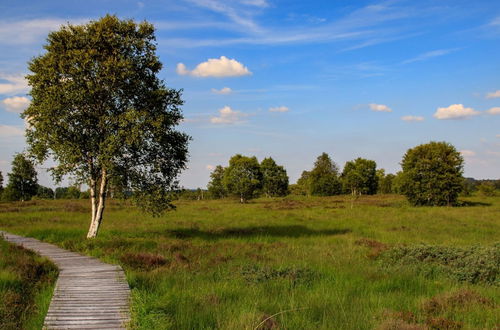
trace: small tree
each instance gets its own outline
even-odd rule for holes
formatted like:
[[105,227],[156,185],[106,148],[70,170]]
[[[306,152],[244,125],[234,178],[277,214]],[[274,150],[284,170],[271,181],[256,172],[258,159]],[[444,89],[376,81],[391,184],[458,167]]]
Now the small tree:
[[378,180],[376,170],[376,161],[358,158],[353,161],[346,162],[342,175],[342,179],[345,189],[353,195],[374,194],[377,192]]
[[9,200],[19,200],[23,201],[30,200],[32,196],[36,195],[38,185],[37,182],[37,173],[32,162],[25,157],[24,155],[19,153],[15,155],[14,160],[13,158],[11,173],[8,174],[9,178],[9,182],[7,187],[9,192]]
[[385,174],[385,170],[383,169],[379,169],[378,171],[377,169],[378,185],[377,192],[383,194],[387,194],[394,193],[393,184],[394,180],[396,176],[394,174],[388,173],[390,174]]
[[174,129],[183,118],[180,107],[183,103],[180,90],[168,89],[157,75],[163,67],[155,53],[156,46],[153,26],[146,22],[137,24],[131,20],[120,20],[115,16],[107,16],[84,25],[69,25],[49,34],[44,53],[30,61],[29,68],[31,74],[27,76],[31,91],[32,102],[22,115],[30,123],[26,134],[31,153],[41,162],[51,156],[58,164],[51,170],[57,182],[65,175],[73,175],[79,183],[85,183],[90,187],[91,223],[87,237],[96,237],[102,220],[109,182],[119,177],[128,191],[133,191],[137,204],[156,215],[172,207],[172,192],[178,185],[176,178],[187,162],[187,145],[190,137]]
[[463,188],[463,159],[459,152],[450,144],[445,142],[429,142],[431,143],[420,145],[408,150],[404,156],[402,162],[402,183],[401,188],[403,193],[413,205],[452,205],[456,203],[460,192]]
[[263,185],[262,189],[264,193],[267,197],[286,196],[288,192],[288,188],[289,180],[287,173],[283,166],[277,165],[275,161],[270,157],[265,159],[261,162],[260,166],[263,177]]
[[314,168],[309,172],[308,179],[310,187],[310,194],[313,195],[324,196],[328,196],[340,194],[342,189],[338,173],[338,168],[336,164],[332,161],[328,154],[322,153],[317,159],[314,165]]
[[247,157],[237,154],[230,159],[229,164],[224,173],[223,181],[226,191],[239,197],[241,203],[246,203],[249,199],[253,198],[256,191],[262,187],[262,175],[259,164],[256,157]]
[[310,175],[311,173],[310,171],[306,171],[304,170],[301,175],[301,176],[297,181],[296,185],[293,188],[293,193],[297,195],[310,195],[311,193],[311,179]]
[[491,197],[496,195],[495,186],[493,182],[491,181],[483,181],[477,188],[480,194],[480,195],[485,196]]
[[210,181],[207,186],[207,188],[212,198],[218,199],[226,197],[227,195],[226,189],[225,189],[223,181],[225,169],[220,165],[217,165],[210,175],[211,180]]

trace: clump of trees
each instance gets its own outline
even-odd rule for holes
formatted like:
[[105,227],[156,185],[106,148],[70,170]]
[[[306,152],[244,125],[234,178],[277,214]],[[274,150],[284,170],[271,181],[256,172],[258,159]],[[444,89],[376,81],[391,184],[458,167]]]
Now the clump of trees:
[[303,194],[317,196],[328,196],[342,194],[342,185],[340,179],[338,166],[332,160],[327,153],[323,153],[319,156],[318,156],[311,171],[303,171],[301,176],[297,182],[298,187],[294,187],[294,190]]
[[256,157],[249,157],[238,154],[229,159],[229,166],[225,168],[220,165],[213,170],[210,176],[210,181],[207,187],[209,192],[213,198],[222,198],[228,196],[235,196],[239,198],[241,203],[245,203],[250,199],[263,194],[268,197],[284,196],[288,194],[288,183],[289,179],[284,167],[279,165],[271,158],[265,158],[260,164]]
[[453,205],[457,203],[458,197],[463,188],[463,159],[460,153],[451,144],[444,142],[432,142],[409,149],[403,157],[402,164],[401,191],[413,205]]

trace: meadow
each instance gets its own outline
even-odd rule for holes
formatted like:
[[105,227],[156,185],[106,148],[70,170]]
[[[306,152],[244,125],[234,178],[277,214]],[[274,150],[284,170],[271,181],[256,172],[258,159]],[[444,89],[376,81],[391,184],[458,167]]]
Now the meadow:
[[413,207],[400,195],[374,195],[352,200],[350,196],[312,197],[260,198],[243,205],[232,199],[191,201],[181,200],[176,202],[177,209],[157,218],[145,214],[125,201],[110,200],[98,238],[86,241],[90,213],[88,200],[32,201],[0,204],[0,230],[33,237],[123,266],[132,290],[132,329],[468,329],[495,329],[500,327],[500,277],[500,197],[469,197],[461,199],[463,207]]

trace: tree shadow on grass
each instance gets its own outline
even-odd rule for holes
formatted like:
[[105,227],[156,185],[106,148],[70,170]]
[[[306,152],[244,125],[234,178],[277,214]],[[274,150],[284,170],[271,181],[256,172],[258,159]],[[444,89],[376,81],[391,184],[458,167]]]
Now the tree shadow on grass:
[[184,239],[185,238],[199,238],[207,240],[215,240],[229,238],[266,237],[286,237],[293,238],[313,236],[320,236],[343,235],[352,231],[349,229],[333,229],[313,230],[304,226],[298,225],[291,225],[289,226],[262,226],[242,227],[228,228],[217,230],[201,230],[197,228],[182,228],[167,231],[167,235],[173,237]]
[[466,207],[483,206],[490,206],[493,204],[489,203],[482,202],[470,201],[466,201],[460,200],[457,206],[460,207]]

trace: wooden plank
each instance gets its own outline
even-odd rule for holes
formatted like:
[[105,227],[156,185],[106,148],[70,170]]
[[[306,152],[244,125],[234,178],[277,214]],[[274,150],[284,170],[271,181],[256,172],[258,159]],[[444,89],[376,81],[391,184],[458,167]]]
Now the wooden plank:
[[59,269],[59,275],[51,302],[44,323],[44,329],[125,329],[130,319],[130,310],[129,306],[130,290],[124,273],[120,266],[103,263],[97,259],[61,249],[54,245],[42,242],[32,238],[23,237],[0,231],[0,235],[7,241],[24,247],[52,260]]

